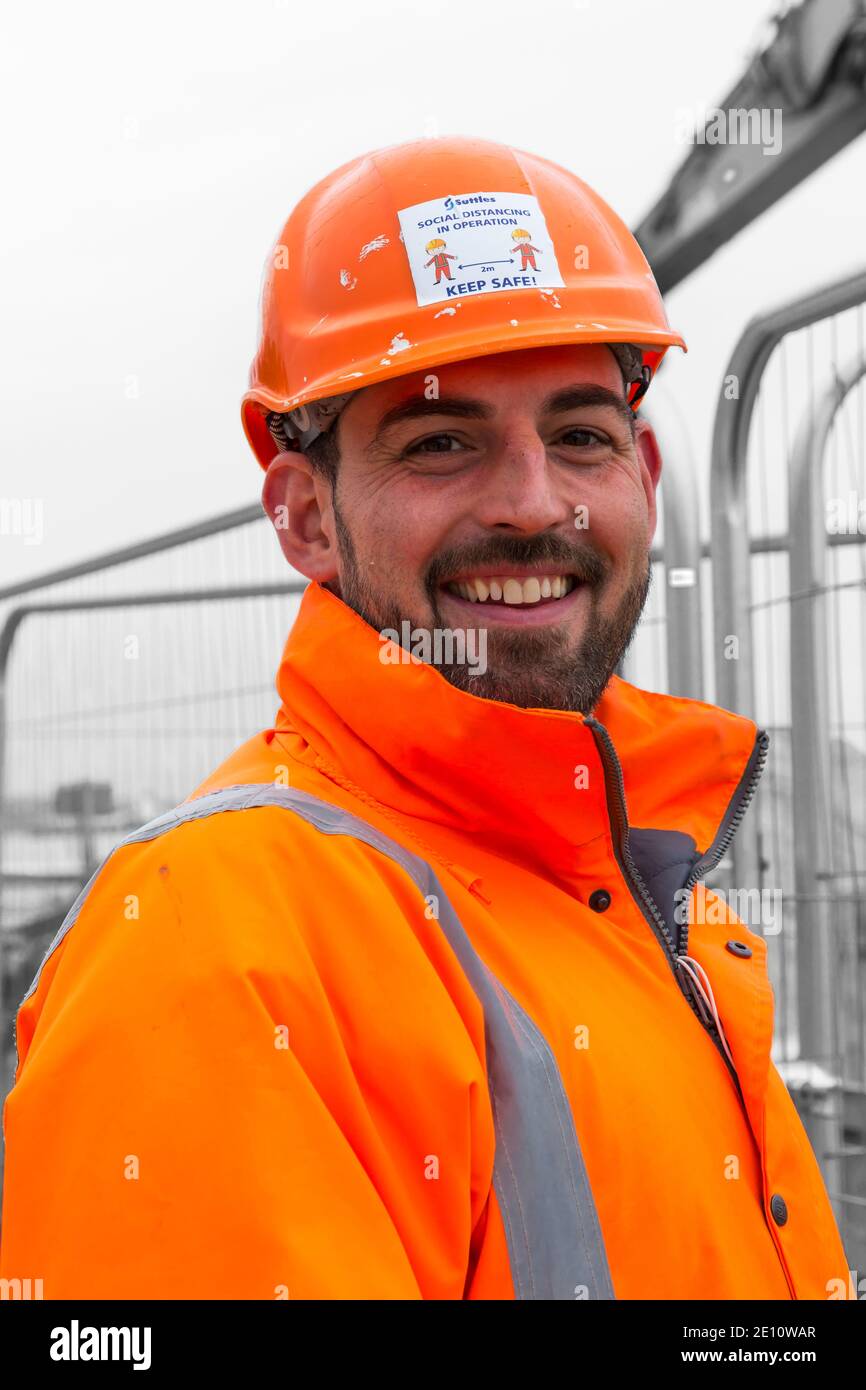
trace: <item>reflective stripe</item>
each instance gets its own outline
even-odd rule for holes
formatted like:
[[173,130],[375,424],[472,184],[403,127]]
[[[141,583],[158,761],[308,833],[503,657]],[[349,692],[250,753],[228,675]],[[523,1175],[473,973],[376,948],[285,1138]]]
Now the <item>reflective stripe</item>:
[[477,955],[442,886],[429,864],[354,814],[300,791],[267,783],[228,787],[184,803],[136,830],[111,851],[76,899],[47,951],[25,999],[35,990],[44,964],[73,925],[94,882],[110,856],[125,845],[152,840],[183,823],[223,812],[275,805],[294,812],[324,834],[350,836],[392,859],[407,873],[425,899],[434,894],[438,904],[438,922],[484,1010],[488,1081],[496,1139],[493,1182],[503,1220],[516,1299],[614,1299],[603,1239],[570,1108],[553,1053],[536,1025]]

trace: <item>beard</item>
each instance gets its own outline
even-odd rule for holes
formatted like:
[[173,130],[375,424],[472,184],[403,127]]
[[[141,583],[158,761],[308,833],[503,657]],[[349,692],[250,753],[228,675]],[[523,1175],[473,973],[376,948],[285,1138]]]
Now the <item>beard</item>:
[[[504,563],[529,569],[545,564],[577,577],[591,594],[585,632],[575,648],[567,622],[544,629],[508,629],[493,623],[486,627],[486,671],[477,673],[464,663],[441,661],[435,667],[455,687],[472,695],[525,707],[591,714],[629,646],[649,594],[653,570],[649,556],[624,593],[613,615],[600,613],[601,597],[613,571],[609,562],[589,546],[571,547],[560,534],[532,537],[496,537],[485,543],[441,553],[431,564],[423,580],[433,615],[433,627],[445,630],[449,625],[440,608],[440,584],[449,574]],[[391,598],[376,592],[359,563],[352,539],[339,508],[334,488],[333,507],[341,561],[341,580],[325,584],[375,630],[401,633],[404,620],[422,627]]]

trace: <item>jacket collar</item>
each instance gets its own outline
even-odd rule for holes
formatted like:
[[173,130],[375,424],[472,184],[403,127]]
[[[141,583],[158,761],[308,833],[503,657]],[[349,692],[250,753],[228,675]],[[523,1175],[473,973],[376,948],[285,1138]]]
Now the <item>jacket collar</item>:
[[[382,664],[380,635],[335,595],[311,582],[286,643],[277,678],[277,690],[282,702],[275,728],[293,728],[310,745],[323,771],[347,780],[392,811],[455,830],[494,851],[558,876],[573,867],[575,848],[608,831],[609,821],[603,767],[595,737],[581,714],[520,708],[456,690],[435,667],[410,657],[399,664]],[[614,676],[593,714],[608,729],[622,767],[629,820],[633,827],[678,830],[691,836],[701,854],[711,845],[752,752],[757,729],[752,721],[700,702],[648,693]]]

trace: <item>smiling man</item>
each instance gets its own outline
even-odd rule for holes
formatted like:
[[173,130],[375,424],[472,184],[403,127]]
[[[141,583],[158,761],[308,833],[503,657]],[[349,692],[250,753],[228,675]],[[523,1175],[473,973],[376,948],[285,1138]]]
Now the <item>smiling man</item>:
[[378,631],[446,631],[479,629],[486,637],[486,670],[480,674],[464,661],[441,661],[438,667],[451,683],[477,696],[533,707],[589,712],[597,702],[629,641],[646,598],[660,461],[652,430],[629,409],[619,361],[606,345],[543,347],[481,357],[399,377],[355,393],[334,422],[324,463],[289,451],[270,466],[263,496],[290,564],[331,589]]
[[[647,263],[623,222],[573,174],[536,156],[479,140],[449,138],[384,149],[346,164],[310,191],[290,216],[267,267],[261,341],[242,408],[246,434],[265,473],[263,502],[288,562],[310,580],[282,657],[275,724],[243,745],[181,805],[138,830],[114,850],[68,914],[17,1016],[19,1068],[7,1105],[2,1276],[43,1281],[45,1298],[448,1299],[823,1299],[848,1285],[848,1267],[815,1157],[770,1055],[774,1012],[764,944],[703,888],[747,810],[766,756],[767,737],[749,720],[697,702],[642,692],[614,675],[646,600],[661,462],[652,430],[636,410],[667,347],[676,344]],[[521,286],[502,289],[517,227],[533,249]],[[459,298],[431,267],[430,245],[447,245]],[[430,637],[426,660],[405,649],[417,633]]]

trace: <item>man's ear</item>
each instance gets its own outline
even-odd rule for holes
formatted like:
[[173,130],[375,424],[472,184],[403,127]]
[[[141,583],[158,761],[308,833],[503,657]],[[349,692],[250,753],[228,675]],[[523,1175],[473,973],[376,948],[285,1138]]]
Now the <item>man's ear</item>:
[[662,469],[662,459],[659,444],[652,427],[646,419],[638,416],[635,422],[636,426],[635,445],[638,462],[641,470],[641,477],[647,500],[648,512],[649,540],[654,536],[657,523],[656,491],[659,483]]
[[338,577],[338,552],[329,483],[317,476],[305,454],[297,452],[279,453],[268,467],[262,491],[262,503],[276,531],[282,551],[289,564],[309,579],[324,583]]

